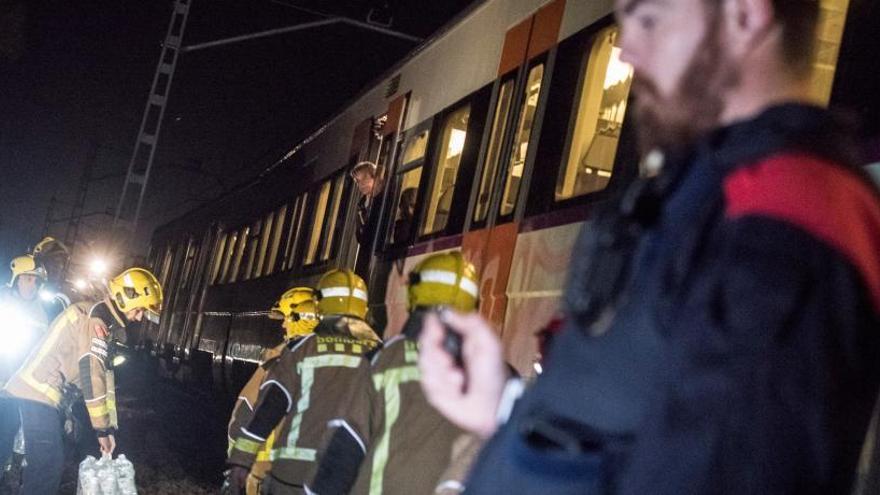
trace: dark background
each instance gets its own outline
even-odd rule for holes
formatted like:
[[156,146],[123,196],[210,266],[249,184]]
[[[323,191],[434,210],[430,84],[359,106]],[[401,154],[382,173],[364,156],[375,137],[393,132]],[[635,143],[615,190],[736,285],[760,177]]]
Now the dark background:
[[[77,248],[80,257],[107,244],[110,227],[171,12],[172,1],[91,0],[86,2],[0,0],[0,280],[6,280],[6,261],[36,243],[45,232],[63,240],[85,160],[92,154],[95,162]],[[180,55],[135,247],[145,254],[151,230],[259,173],[418,44],[350,26],[331,26]],[[193,0],[183,45],[322,19],[309,10],[365,20],[369,12],[393,17],[392,29],[427,38],[472,0],[425,1],[421,0]]]

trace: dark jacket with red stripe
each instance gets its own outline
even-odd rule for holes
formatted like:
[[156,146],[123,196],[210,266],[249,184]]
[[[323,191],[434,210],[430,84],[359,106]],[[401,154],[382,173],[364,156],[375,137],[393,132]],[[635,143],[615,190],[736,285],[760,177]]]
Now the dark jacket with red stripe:
[[[554,342],[545,372],[519,402],[511,418],[484,451],[469,484],[469,493],[622,493],[643,494],[846,493],[850,488],[880,382],[880,205],[876,191],[854,165],[846,133],[826,112],[813,107],[787,105],[769,109],[754,119],[718,130],[698,144],[686,159],[670,164],[652,186],[659,191],[623,230],[639,232],[629,244],[595,232],[584,234],[566,295],[568,326]],[[621,265],[621,284],[602,271],[605,265]],[[620,229],[619,222],[598,220],[593,229]],[[613,295],[591,293],[591,284],[604,282]],[[629,253],[624,263],[614,256],[621,250]],[[606,303],[596,311],[594,300]]]

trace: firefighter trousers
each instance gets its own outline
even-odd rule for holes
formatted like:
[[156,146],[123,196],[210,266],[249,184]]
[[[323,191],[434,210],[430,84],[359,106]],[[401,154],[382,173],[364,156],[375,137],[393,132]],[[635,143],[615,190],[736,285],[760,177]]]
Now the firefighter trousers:
[[25,445],[27,465],[23,473],[22,495],[53,495],[58,492],[64,463],[63,432],[60,415],[57,409],[48,405],[22,399],[19,403]]
[[20,414],[17,400],[12,398],[0,398],[0,466],[5,466],[13,453],[15,437],[20,427]]
[[301,486],[288,484],[281,481],[270,475],[263,479],[261,486],[261,495],[304,495],[307,493]]

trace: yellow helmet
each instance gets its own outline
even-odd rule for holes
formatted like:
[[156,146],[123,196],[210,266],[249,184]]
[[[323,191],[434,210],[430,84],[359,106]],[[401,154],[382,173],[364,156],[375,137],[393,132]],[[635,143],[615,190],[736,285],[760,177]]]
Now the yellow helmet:
[[313,289],[306,287],[297,287],[286,290],[271,309],[269,317],[273,319],[283,319],[282,325],[285,330],[287,339],[310,334],[318,324],[317,309],[317,303]]
[[408,306],[410,310],[420,307],[447,306],[461,312],[473,312],[477,307],[479,292],[479,283],[476,270],[473,264],[465,260],[459,250],[431,255],[419,263],[410,273],[408,289]]
[[55,251],[59,251],[67,255],[69,251],[66,245],[62,242],[50,236],[46,236],[34,246],[32,252],[34,256],[40,256]]
[[12,287],[20,275],[33,275],[44,281],[46,280],[47,276],[46,269],[42,266],[37,264],[32,254],[15,257],[10,264],[10,269],[12,273],[12,276],[8,285]]
[[148,319],[153,322],[157,322],[162,308],[163,295],[161,285],[155,276],[147,269],[134,267],[126,270],[109,280],[107,284],[111,297],[118,309],[124,312],[139,308],[144,309]]
[[366,285],[362,278],[349,269],[332,269],[323,275],[317,286],[318,310],[321,315],[343,315],[354,316],[362,319],[366,318],[368,299]]

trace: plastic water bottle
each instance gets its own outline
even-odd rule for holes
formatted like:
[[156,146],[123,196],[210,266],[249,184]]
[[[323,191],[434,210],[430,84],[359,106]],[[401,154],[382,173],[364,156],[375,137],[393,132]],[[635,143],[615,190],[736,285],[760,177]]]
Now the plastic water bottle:
[[96,459],[92,456],[88,456],[79,464],[77,495],[102,495],[96,467]]
[[97,477],[100,485],[101,495],[117,495],[117,480],[112,458],[108,455],[104,455],[96,464],[97,468]]
[[135,471],[132,462],[128,460],[124,454],[121,454],[114,462],[119,490],[118,495],[137,495],[137,490],[135,482]]

